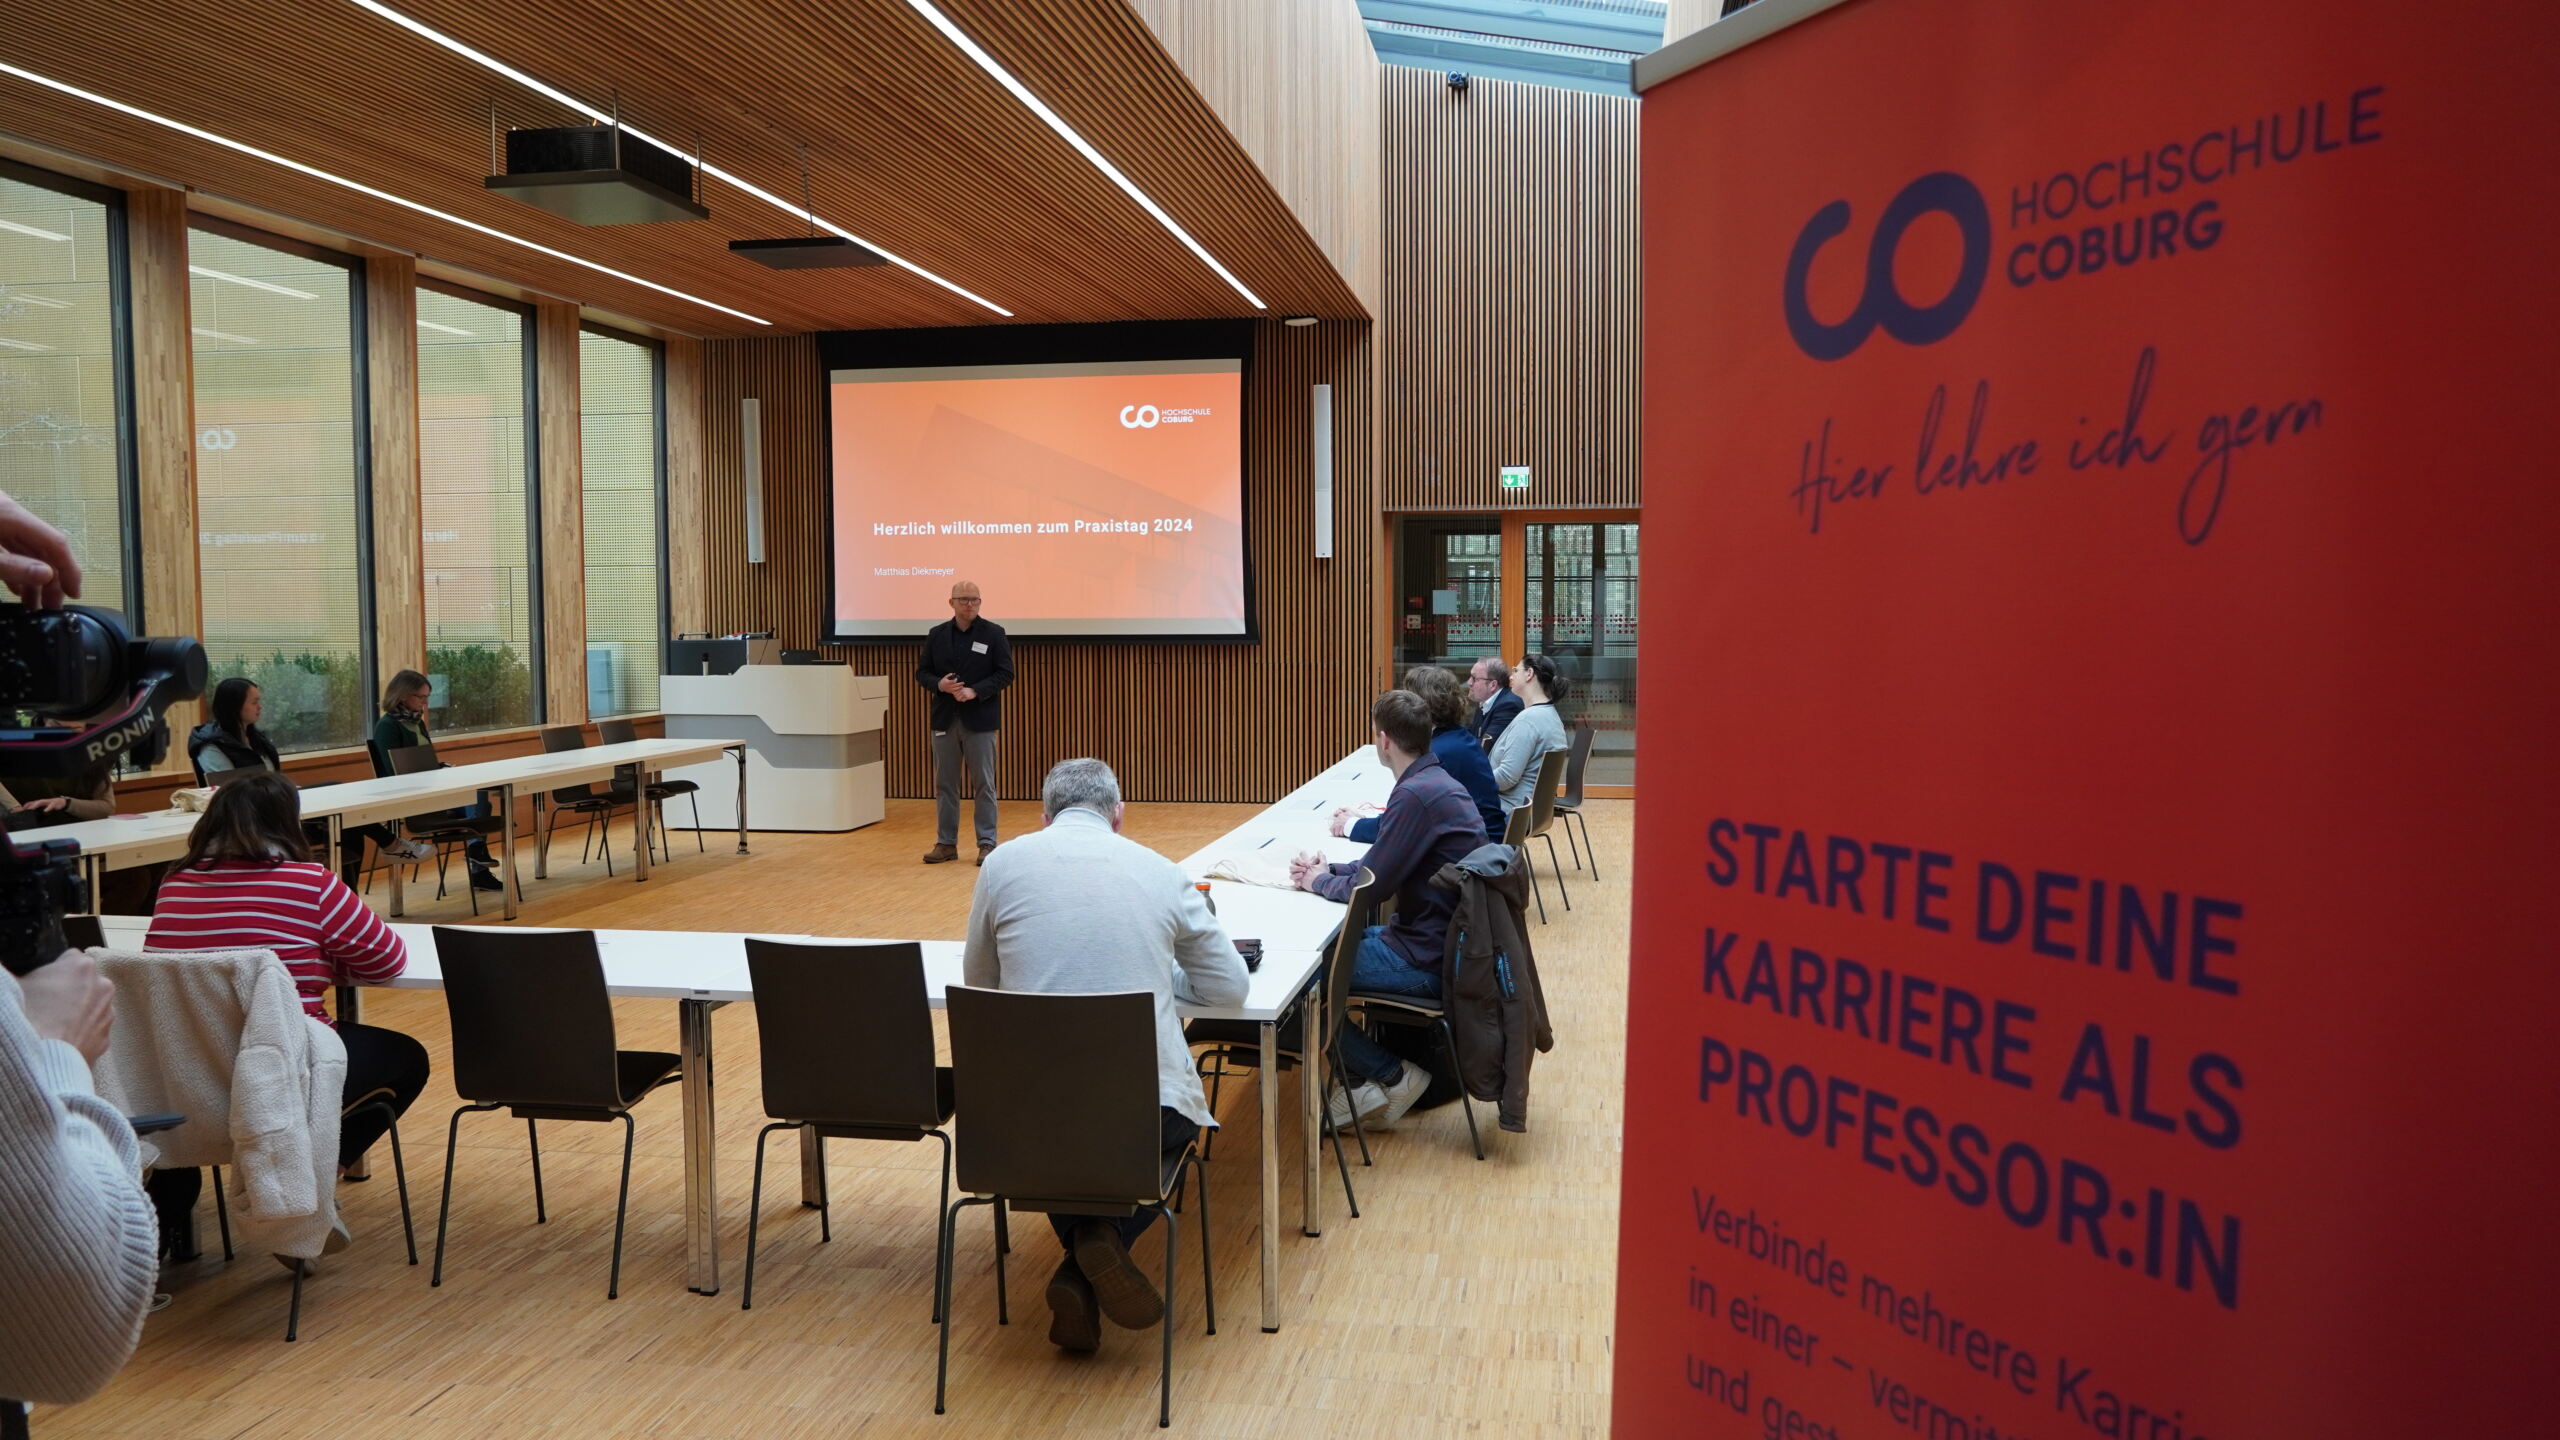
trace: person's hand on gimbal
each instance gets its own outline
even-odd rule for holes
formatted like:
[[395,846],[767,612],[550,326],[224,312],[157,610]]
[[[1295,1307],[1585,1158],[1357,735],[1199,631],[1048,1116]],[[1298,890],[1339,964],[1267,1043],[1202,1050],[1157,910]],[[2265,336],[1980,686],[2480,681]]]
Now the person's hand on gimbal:
[[0,582],[16,592],[24,603],[39,608],[57,608],[80,595],[82,572],[65,536],[6,494],[0,491]]

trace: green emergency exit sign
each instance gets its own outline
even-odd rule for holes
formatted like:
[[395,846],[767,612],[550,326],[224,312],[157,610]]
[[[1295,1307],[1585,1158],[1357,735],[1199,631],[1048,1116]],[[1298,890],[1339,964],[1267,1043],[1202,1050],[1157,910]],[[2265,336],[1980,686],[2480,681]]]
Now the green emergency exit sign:
[[1499,468],[1499,482],[1502,489],[1524,489],[1529,487],[1531,480],[1531,466],[1505,466]]

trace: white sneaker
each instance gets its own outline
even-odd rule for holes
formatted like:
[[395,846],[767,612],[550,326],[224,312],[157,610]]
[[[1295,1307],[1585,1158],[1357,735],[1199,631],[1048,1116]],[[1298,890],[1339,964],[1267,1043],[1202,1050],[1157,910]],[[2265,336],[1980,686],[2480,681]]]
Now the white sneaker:
[[1372,1120],[1364,1116],[1364,1122],[1381,1131],[1390,1130],[1405,1116],[1428,1088],[1431,1077],[1425,1069],[1407,1061],[1398,1078],[1383,1088],[1385,1106],[1382,1113]]
[[1331,1122],[1336,1129],[1349,1129],[1352,1124],[1355,1103],[1363,1124],[1367,1125],[1370,1117],[1383,1111],[1389,1103],[1385,1091],[1374,1082],[1363,1082],[1346,1091],[1338,1089],[1332,1095],[1328,1109]]
[[399,860],[425,860],[433,857],[433,848],[424,842],[412,839],[403,839],[383,848],[386,855]]

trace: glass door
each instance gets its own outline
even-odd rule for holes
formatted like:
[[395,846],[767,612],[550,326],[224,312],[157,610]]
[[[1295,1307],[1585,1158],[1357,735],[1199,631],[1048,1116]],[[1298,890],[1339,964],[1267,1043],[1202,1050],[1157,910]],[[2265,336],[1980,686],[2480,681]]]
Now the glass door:
[[1532,521],[1521,526],[1522,652],[1548,654],[1571,679],[1568,696],[1558,706],[1569,729],[1589,725],[1596,732],[1585,784],[1618,786],[1633,784],[1638,614],[1638,524],[1633,521]]
[[1398,523],[1393,631],[1397,675],[1415,664],[1437,664],[1450,668],[1462,681],[1476,660],[1503,653],[1501,597],[1503,527],[1499,516],[1432,516],[1404,516]]

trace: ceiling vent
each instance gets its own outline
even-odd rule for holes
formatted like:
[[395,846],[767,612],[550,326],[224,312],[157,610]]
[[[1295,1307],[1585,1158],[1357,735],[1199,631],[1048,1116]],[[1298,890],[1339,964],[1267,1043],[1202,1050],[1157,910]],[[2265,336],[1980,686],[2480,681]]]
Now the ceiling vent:
[[600,226],[708,219],[710,211],[698,202],[697,166],[679,155],[629,134],[615,124],[507,130],[504,136],[504,173],[487,177],[487,188],[585,225]]

